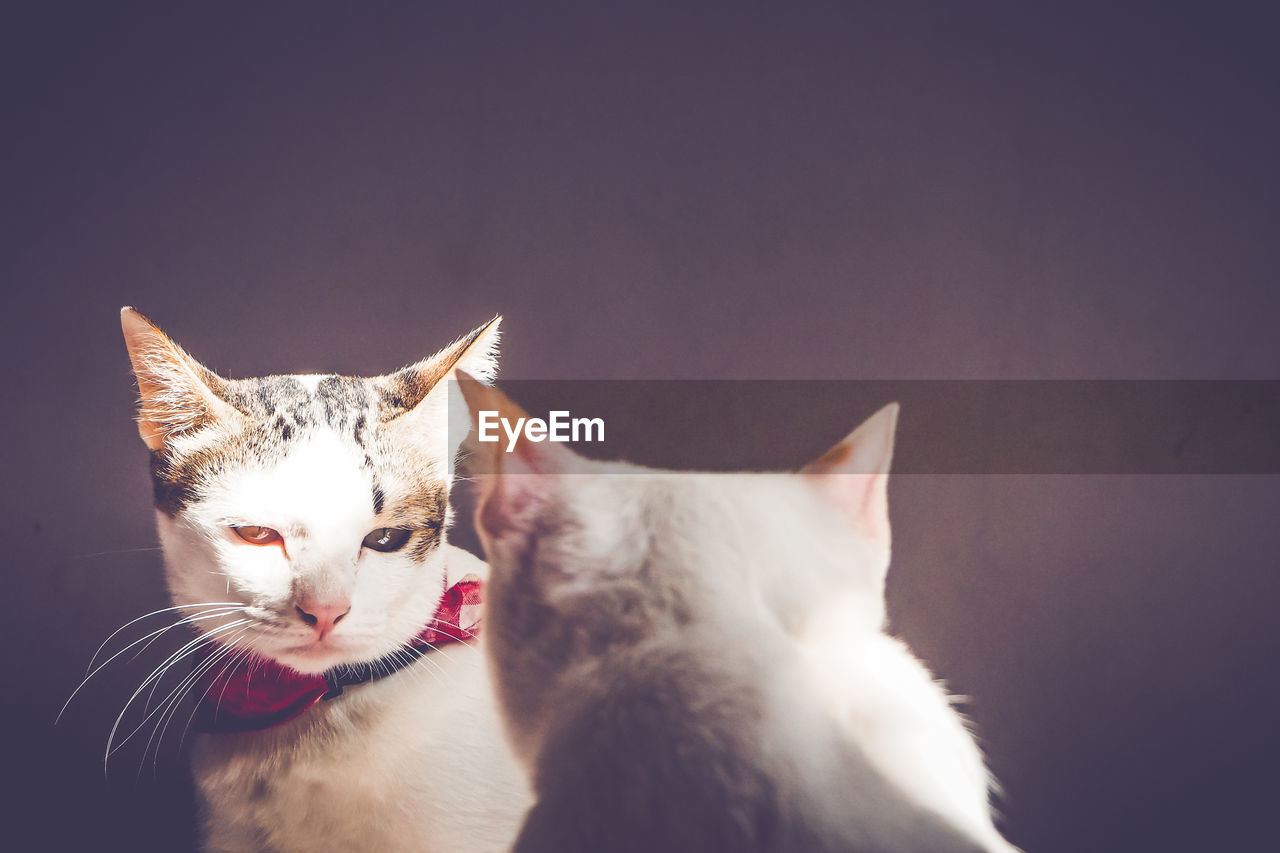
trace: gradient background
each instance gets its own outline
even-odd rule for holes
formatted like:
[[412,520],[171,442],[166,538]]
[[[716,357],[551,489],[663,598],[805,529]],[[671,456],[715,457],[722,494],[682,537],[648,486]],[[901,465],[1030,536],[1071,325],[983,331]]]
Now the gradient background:
[[[9,849],[183,851],[193,842],[190,787],[175,746],[134,780],[139,757],[126,755],[104,784],[100,756],[112,718],[147,669],[120,666],[91,687],[56,730],[50,723],[102,637],[134,616],[165,604],[158,557],[154,544],[144,450],[131,423],[132,386],[115,314],[134,303],[213,368],[230,375],[310,371],[376,373],[409,362],[500,311],[507,317],[503,375],[512,378],[1026,378],[1279,379],[1280,186],[1275,13],[1247,7],[1113,9],[1111,4],[778,5],[649,4],[624,14],[593,4],[386,4],[375,11],[320,4],[203,6],[49,3],[7,7],[0,25],[0,219],[6,414],[3,426],[4,617],[0,622],[5,844]],[[1034,851],[1254,849],[1271,841],[1279,749],[1276,617],[1280,490],[1273,476],[905,476],[894,481],[895,563],[888,594],[895,627],[970,703],[1006,795],[1008,837]],[[1213,411],[1197,427],[1213,436]]]

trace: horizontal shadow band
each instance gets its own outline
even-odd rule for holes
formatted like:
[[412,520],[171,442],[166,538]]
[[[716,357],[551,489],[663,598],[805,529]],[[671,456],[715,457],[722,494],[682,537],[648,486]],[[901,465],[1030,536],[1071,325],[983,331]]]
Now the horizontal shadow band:
[[[623,459],[645,466],[692,471],[748,471],[793,470],[822,454],[877,409],[895,400],[901,404],[893,466],[894,474],[962,475],[1107,474],[1280,474],[1280,380],[1211,381],[823,380],[519,380],[498,383],[502,391],[545,425],[528,434],[547,441],[557,424],[566,444],[588,458]],[[468,440],[470,471],[481,474],[492,456],[475,450],[506,449],[512,425],[489,418],[488,446],[477,445],[474,430]]]

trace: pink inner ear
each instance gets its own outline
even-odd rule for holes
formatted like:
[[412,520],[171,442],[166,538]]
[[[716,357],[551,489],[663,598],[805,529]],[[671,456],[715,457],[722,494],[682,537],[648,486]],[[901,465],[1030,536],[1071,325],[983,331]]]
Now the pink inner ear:
[[887,495],[888,476],[884,474],[854,474],[829,473],[812,475],[823,494],[837,506],[859,533],[887,546],[890,540],[890,529],[888,516]]
[[892,402],[870,417],[841,442],[805,468],[802,473],[815,479],[823,493],[838,506],[858,531],[888,546],[890,535],[887,500],[888,474],[892,458],[898,408],[898,404]]
[[513,528],[512,522],[512,510],[510,498],[505,495],[501,476],[494,475],[494,481],[486,490],[477,508],[476,517],[476,525],[483,533],[498,540],[509,534]]
[[477,510],[477,522],[487,534],[495,538],[504,538],[515,532],[525,532],[530,529],[539,504],[552,484],[553,476],[536,473],[529,464],[529,460],[518,445],[516,452],[502,452],[495,457],[495,463],[501,466],[499,471],[483,476],[485,482],[482,499]]

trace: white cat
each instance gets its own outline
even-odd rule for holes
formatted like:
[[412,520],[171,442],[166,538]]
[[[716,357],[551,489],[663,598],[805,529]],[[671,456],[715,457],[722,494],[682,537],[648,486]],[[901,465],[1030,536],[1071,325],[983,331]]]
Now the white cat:
[[497,319],[422,362],[379,379],[305,375],[226,380],[202,367],[136,311],[125,308],[121,323],[141,394],[139,430],[150,451],[159,531],[171,596],[203,633],[193,647],[206,729],[193,751],[193,769],[204,811],[207,850],[225,853],[347,851],[488,851],[508,849],[529,800],[528,788],[503,739],[481,651],[475,642],[438,643],[468,638],[459,608],[441,610],[464,575],[485,571],[479,560],[445,543],[455,445],[448,440],[448,376],[458,365],[487,378],[496,371]]
[[[922,664],[884,631],[883,584],[889,561],[887,483],[897,406],[882,411],[799,475],[674,473],[581,459],[560,445],[521,440],[509,454],[493,444],[477,462],[481,493],[475,519],[492,569],[486,603],[487,645],[504,719],[537,799],[516,842],[516,851],[859,851],[863,853],[1014,850],[994,828],[988,798],[989,778],[971,735]],[[493,411],[513,422],[525,415],[504,394],[459,375],[471,412]]]

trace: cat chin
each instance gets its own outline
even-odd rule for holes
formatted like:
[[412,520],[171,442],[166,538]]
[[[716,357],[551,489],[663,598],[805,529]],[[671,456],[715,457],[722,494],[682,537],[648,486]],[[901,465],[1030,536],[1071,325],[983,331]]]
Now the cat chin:
[[378,644],[360,643],[344,644],[334,643],[316,644],[293,645],[282,649],[261,650],[261,654],[288,668],[305,675],[320,675],[335,667],[367,664],[382,659],[390,652]]
[[338,666],[356,664],[381,657],[368,648],[329,644],[319,646],[314,644],[307,646],[296,646],[285,649],[264,651],[263,653],[285,667],[306,675],[318,675]]

